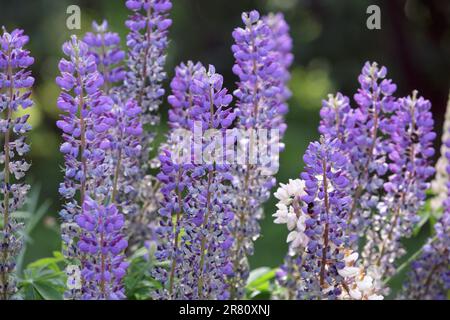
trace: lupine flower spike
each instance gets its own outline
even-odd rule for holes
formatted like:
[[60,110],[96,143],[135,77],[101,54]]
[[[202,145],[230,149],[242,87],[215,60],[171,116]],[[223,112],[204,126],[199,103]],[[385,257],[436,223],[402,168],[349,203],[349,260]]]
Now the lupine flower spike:
[[0,39],[0,112],[2,116],[0,120],[0,131],[2,135],[3,148],[0,154],[0,164],[2,165],[0,177],[0,198],[1,202],[0,209],[1,225],[0,234],[0,300],[15,299],[17,290],[14,272],[16,263],[16,258],[22,248],[22,241],[20,233],[22,225],[12,214],[23,205],[29,186],[20,181],[31,166],[22,157],[28,152],[30,148],[26,141],[26,133],[32,129],[27,122],[29,115],[25,113],[19,117],[15,113],[31,107],[33,103],[30,97],[34,80],[28,68],[33,64],[34,60],[24,47],[30,39],[22,31],[17,29],[9,33],[3,27],[3,33]]
[[[61,111],[66,112],[56,124],[63,132],[64,141],[60,149],[65,159],[65,180],[60,186],[60,193],[67,202],[60,214],[63,221],[62,228],[63,250],[70,263],[67,269],[68,277],[68,289],[64,298],[71,299],[79,298],[94,299],[106,299],[108,294],[116,290],[106,287],[105,273],[94,268],[99,262],[95,260],[99,248],[93,241],[93,233],[101,237],[101,233],[106,229],[112,232],[110,221],[103,219],[102,210],[116,211],[114,207],[103,208],[99,205],[110,199],[112,168],[109,157],[112,143],[109,133],[110,128],[115,124],[115,120],[111,113],[113,103],[112,99],[104,95],[101,89],[104,83],[104,79],[98,71],[94,55],[90,54],[88,45],[74,36],[71,40],[63,45],[63,50],[70,60],[62,59],[59,65],[61,76],[57,77],[56,81],[62,90],[57,104]],[[101,285],[90,287],[91,272],[97,272],[102,276],[95,278]],[[90,244],[89,251],[92,255],[87,254],[87,248],[86,243]],[[76,239],[91,240],[91,243],[80,240],[76,243]],[[114,226],[114,231],[119,232],[119,226]],[[95,208],[87,212],[87,208]],[[84,221],[91,221],[87,225]],[[101,248],[106,243],[102,242]]]
[[278,282],[284,288],[285,298],[294,299],[378,299],[382,297],[377,294],[371,277],[365,275],[364,271],[357,263],[358,254],[352,251],[352,239],[348,236],[347,217],[351,201],[349,176],[347,170],[349,161],[348,157],[342,150],[342,145],[340,141],[323,138],[320,142],[311,143],[304,157],[306,167],[300,179],[292,180],[286,185],[282,185],[274,195],[280,201],[277,205],[278,210],[274,215],[276,223],[286,223],[290,232],[287,240],[290,244],[289,253],[284,264],[277,273]]
[[159,187],[160,183],[153,176],[148,174],[149,167],[156,168],[159,164],[158,159],[149,159],[149,154],[154,148],[152,143],[156,134],[153,127],[159,124],[159,117],[157,112],[165,92],[161,84],[167,76],[164,70],[168,45],[168,33],[172,22],[169,16],[172,5],[171,0],[126,0],[126,6],[132,13],[126,22],[126,26],[130,30],[127,39],[128,54],[127,61],[128,70],[126,74],[123,90],[123,95],[128,99],[132,99],[142,111],[138,118],[145,132],[140,138],[139,145],[143,148],[138,156],[138,160],[140,169],[139,174],[132,177],[134,190],[138,191],[138,201],[141,208],[138,212],[129,215],[130,246],[139,245],[146,241],[154,242],[155,238],[153,231],[156,223],[158,204],[161,198]]
[[[159,241],[156,257],[161,261],[170,261],[169,269],[157,268],[155,277],[163,283],[164,288],[158,292],[156,298],[175,299],[227,299],[229,295],[227,280],[227,276],[232,270],[229,251],[233,241],[228,227],[233,217],[230,200],[230,176],[227,172],[228,168],[215,158],[211,163],[195,157],[196,150],[204,150],[213,141],[202,133],[209,129],[217,129],[223,136],[227,127],[234,121],[234,114],[228,106],[231,102],[232,98],[222,86],[223,82],[222,76],[216,73],[214,67],[210,66],[208,71],[200,64],[189,62],[176,68],[176,75],[171,84],[173,95],[169,96],[169,101],[172,107],[169,116],[172,133],[169,139],[172,148],[164,150],[160,157],[161,165],[161,172],[158,177],[162,184],[164,199],[160,210],[161,224],[157,230]],[[177,134],[200,132],[203,138],[198,141],[194,138],[194,145],[190,144],[182,150],[187,156],[186,161],[180,162],[175,155],[176,148],[182,147]]]
[[419,221],[418,211],[425,204],[426,192],[430,185],[429,180],[433,175],[435,171],[432,165],[432,158],[434,154],[433,142],[436,136],[433,130],[434,123],[431,112],[431,103],[418,95],[416,90],[412,95],[398,100],[398,107],[389,124],[386,128],[390,140],[386,147],[388,158],[389,176],[383,187],[385,192],[384,201],[379,203],[378,212],[373,218],[371,225],[366,234],[366,244],[363,251],[363,256],[366,266],[375,266],[379,275],[382,279],[392,276],[395,272],[395,261],[405,253],[400,241],[404,237],[409,237],[415,224]]
[[[277,153],[284,147],[279,140],[286,130],[284,115],[287,111],[286,101],[290,95],[286,85],[289,76],[287,71],[292,61],[292,56],[290,52],[292,41],[289,36],[287,27],[281,15],[262,18],[256,10],[242,15],[245,27],[235,29],[233,35],[235,42],[232,48],[236,62],[232,71],[239,77],[238,88],[234,93],[237,99],[238,115],[236,128],[248,133],[248,138],[237,138],[238,149],[251,151],[245,156],[244,163],[234,167],[235,177],[233,184],[235,188],[235,200],[234,210],[237,218],[233,221],[233,232],[235,240],[233,247],[233,275],[230,280],[231,298],[243,298],[245,282],[249,274],[247,257],[253,254],[253,243],[259,236],[259,220],[263,217],[262,204],[269,198],[271,188],[275,185],[274,172],[264,164],[254,163],[251,159],[258,131],[262,129],[276,131],[268,141],[270,147],[278,149]],[[279,162],[277,158],[270,160],[271,164]]]

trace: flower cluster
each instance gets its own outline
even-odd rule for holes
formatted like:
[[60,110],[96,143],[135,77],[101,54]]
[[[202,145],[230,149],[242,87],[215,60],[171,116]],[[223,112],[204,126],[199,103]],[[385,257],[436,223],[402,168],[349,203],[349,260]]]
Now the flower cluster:
[[[232,71],[239,77],[238,88],[234,93],[237,100],[237,111],[238,115],[236,127],[250,131],[249,138],[237,141],[238,147],[249,152],[243,166],[235,167],[235,178],[233,182],[235,189],[234,210],[237,218],[233,221],[233,232],[235,240],[233,248],[234,273],[230,282],[232,298],[239,298],[243,296],[243,288],[249,272],[247,256],[253,254],[253,241],[257,239],[260,231],[259,221],[262,217],[262,204],[269,198],[271,188],[275,185],[274,172],[264,165],[251,164],[248,158],[252,153],[256,143],[255,130],[262,129],[276,130],[278,134],[270,137],[269,145],[280,150],[284,147],[278,140],[284,133],[286,129],[284,115],[288,110],[286,102],[290,95],[289,91],[286,86],[289,76],[288,69],[292,61],[291,47],[293,43],[288,34],[289,30],[281,14],[262,18],[256,10],[242,15],[245,27],[235,29],[233,36],[235,43],[232,48],[236,60]],[[277,162],[277,158],[270,161]]]
[[105,19],[100,25],[94,21],[92,27],[94,32],[89,32],[84,36],[83,40],[89,47],[89,51],[95,58],[99,70],[104,78],[105,92],[108,92],[113,84],[122,82],[125,77],[125,70],[121,64],[125,57],[125,52],[120,49],[120,39],[119,34],[108,31],[108,23]]
[[423,248],[420,256],[412,264],[408,279],[404,286],[404,289],[401,298],[408,299],[420,299],[443,300],[447,299],[448,290],[450,290],[450,270],[449,268],[450,254],[449,250],[450,246],[450,182],[448,178],[450,171],[450,152],[446,150],[450,147],[450,129],[445,123],[442,143],[443,145],[442,149],[445,153],[440,156],[446,157],[446,169],[447,179],[444,186],[447,196],[443,202],[444,211],[438,222],[434,225],[435,235],[429,239]]
[[155,131],[148,131],[149,127],[156,126],[159,122],[158,110],[165,92],[162,85],[166,77],[164,69],[166,60],[166,51],[169,43],[168,38],[169,29],[172,23],[169,15],[172,5],[171,0],[126,0],[126,7],[133,12],[125,23],[129,31],[127,38],[127,64],[128,68],[122,90],[127,99],[133,99],[141,109],[141,113],[138,117],[143,129],[148,130],[140,136],[140,145],[142,149],[138,157],[140,171],[138,175],[131,177],[133,189],[137,191],[137,201],[140,205],[140,210],[129,215],[130,245],[139,245],[147,241],[151,241],[155,238],[154,231],[157,215],[158,203],[162,196],[159,191],[159,183],[155,177],[148,174],[149,163],[151,168],[159,166],[157,159],[149,159],[149,153],[155,148],[151,145],[155,137]]
[[433,142],[436,136],[432,129],[434,124],[430,110],[431,106],[430,102],[421,97],[417,97],[417,90],[411,96],[397,100],[397,109],[386,129],[389,137],[389,142],[386,147],[388,155],[389,177],[384,183],[385,196],[383,202],[378,203],[378,214],[373,217],[370,227],[366,235],[366,244],[364,248],[363,255],[366,265],[374,265],[380,268],[380,272],[383,277],[388,277],[393,275],[395,271],[395,266],[392,262],[405,253],[400,242],[401,238],[410,236],[414,226],[419,220],[418,211],[425,204],[426,192],[429,186],[428,180],[434,175],[434,169],[431,164],[431,160],[434,154]]
[[417,213],[424,203],[426,190],[429,186],[428,181],[435,171],[431,166],[431,158],[435,152],[432,146],[435,137],[430,109],[430,103],[422,98],[417,98],[416,91],[411,98],[396,99],[393,95],[396,89],[391,80],[385,79],[387,72],[385,67],[379,68],[376,63],[366,63],[359,78],[361,87],[355,97],[357,108],[351,108],[349,99],[340,93],[335,96],[330,95],[328,100],[322,102],[320,133],[331,139],[339,139],[342,143],[342,148],[351,160],[348,171],[353,181],[350,192],[352,202],[349,214],[349,221],[353,234],[366,237],[362,257],[365,266],[379,269],[373,272],[379,278],[390,277],[395,269],[393,262],[404,254],[399,239],[409,236],[418,219]]
[[[109,116],[115,121],[108,133],[108,140],[110,144],[108,155],[113,174],[111,179],[112,190],[110,196],[111,202],[117,204],[121,211],[128,216],[130,221],[139,213],[139,205],[134,201],[139,194],[133,182],[139,179],[140,170],[139,163],[139,158],[142,152],[141,140],[143,133],[143,125],[140,118],[142,110],[135,100],[124,95],[120,86],[125,78],[125,71],[122,63],[126,55],[120,48],[120,39],[119,34],[108,31],[108,23],[105,19],[102,24],[93,23],[93,31],[86,34],[83,41],[89,46],[89,52],[95,57],[98,69],[102,73],[104,80],[103,91],[113,100],[114,104]],[[140,234],[140,230],[147,227],[140,224],[132,224],[128,226],[131,242]]]
[[103,206],[89,198],[86,198],[83,207],[82,213],[76,217],[76,221],[81,229],[80,235],[80,239],[77,244],[81,253],[85,255],[81,272],[81,277],[83,280],[83,290],[81,298],[88,300],[116,300],[125,298],[123,285],[121,281],[125,274],[128,264],[124,261],[125,257],[123,252],[127,247],[127,241],[123,238],[124,216],[119,213],[115,205]]
[[[229,295],[226,278],[232,271],[229,250],[233,242],[230,232],[229,225],[233,218],[230,195],[230,177],[226,166],[215,162],[211,164],[195,161],[193,153],[198,149],[203,150],[211,143],[211,139],[203,135],[201,140],[192,142],[186,146],[181,145],[176,135],[177,129],[184,129],[191,132],[198,130],[204,132],[209,129],[217,129],[222,132],[233,122],[234,114],[229,106],[232,98],[223,87],[223,79],[211,65],[207,71],[200,63],[188,62],[177,67],[175,76],[171,84],[173,94],[169,98],[172,108],[169,114],[172,131],[165,149],[160,156],[161,172],[158,177],[162,185],[161,191],[164,197],[159,212],[162,221],[157,231],[159,239],[156,255],[157,260],[170,262],[169,270],[162,268],[156,268],[155,276],[163,285],[163,289],[156,293],[156,298],[175,299],[227,299]],[[182,152],[188,154],[187,161],[178,161],[175,152]]]
[[279,210],[275,215],[277,223],[286,221],[289,230],[293,230],[288,237],[290,244],[289,256],[282,270],[297,270],[289,275],[280,277],[280,282],[290,291],[289,296],[299,299],[337,299],[342,293],[341,288],[336,285],[343,281],[340,271],[345,268],[343,249],[351,246],[354,239],[348,236],[347,227],[347,217],[351,199],[349,195],[350,185],[347,170],[349,161],[347,155],[341,150],[341,141],[322,138],[320,142],[315,142],[310,144],[304,156],[305,169],[301,176],[301,180],[295,180],[282,187],[276,192],[276,196],[280,201],[278,205]]
[[26,141],[26,133],[32,128],[27,122],[29,115],[25,114],[18,116],[14,113],[27,109],[33,105],[30,95],[34,80],[28,68],[34,63],[34,59],[30,56],[30,52],[23,48],[29,40],[22,30],[17,29],[9,33],[4,28],[0,40],[0,112],[2,116],[0,120],[0,130],[2,137],[3,148],[0,153],[0,163],[3,167],[0,176],[0,196],[1,202],[0,209],[1,225],[0,236],[0,300],[5,300],[13,298],[17,291],[14,273],[16,258],[21,249],[22,243],[20,232],[22,224],[11,215],[23,205],[29,186],[20,182],[31,165],[22,158],[28,152],[30,148]]
[[[109,132],[116,124],[116,119],[112,114],[113,100],[104,94],[101,89],[104,83],[104,79],[98,71],[94,55],[90,54],[88,45],[74,37],[63,45],[63,50],[70,60],[62,59],[59,65],[61,76],[57,77],[56,81],[62,90],[57,105],[65,113],[56,124],[63,132],[64,141],[60,149],[64,155],[65,163],[65,178],[59,189],[61,196],[67,201],[60,213],[63,220],[62,231],[63,249],[71,264],[72,269],[74,264],[81,269],[81,283],[87,283],[85,268],[91,259],[75,240],[81,236],[84,227],[77,222],[80,216],[86,215],[85,209],[93,205],[85,204],[90,198],[98,204],[109,201],[113,182],[110,178],[113,174],[110,157],[113,141]],[[66,292],[66,298],[79,298],[88,295],[89,288],[85,285],[79,289],[75,286]],[[101,297],[100,293],[97,298]]]

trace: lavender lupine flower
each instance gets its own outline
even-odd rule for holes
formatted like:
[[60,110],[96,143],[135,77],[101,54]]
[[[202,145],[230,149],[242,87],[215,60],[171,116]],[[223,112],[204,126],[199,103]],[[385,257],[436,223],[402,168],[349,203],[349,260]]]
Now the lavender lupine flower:
[[81,271],[81,277],[83,280],[83,292],[81,298],[87,300],[116,300],[125,299],[124,288],[121,280],[124,276],[128,267],[123,251],[127,248],[127,242],[124,238],[123,231],[125,220],[123,215],[119,213],[115,205],[103,206],[87,197],[83,205],[82,213],[76,217],[76,221],[81,230],[80,235],[80,239],[77,244],[81,253],[85,255],[85,259]]
[[434,122],[430,111],[431,105],[429,101],[417,96],[417,90],[412,95],[398,100],[398,107],[396,112],[392,117],[391,122],[386,129],[389,134],[390,141],[386,148],[389,161],[389,180],[384,183],[385,196],[383,202],[378,205],[378,214],[374,216],[366,235],[367,242],[363,251],[363,256],[366,265],[374,266],[379,269],[379,273],[382,278],[392,276],[395,272],[394,261],[405,253],[400,242],[401,238],[410,236],[413,226],[420,220],[418,212],[425,202],[426,191],[430,185],[428,181],[434,174],[434,169],[431,164],[434,153],[433,142],[436,136],[433,130]]
[[[114,105],[109,116],[114,119],[114,125],[110,130],[107,139],[111,144],[107,156],[113,168],[112,185],[110,196],[111,203],[115,203],[123,214],[130,216],[136,215],[139,209],[135,200],[138,194],[133,182],[137,180],[140,172],[139,163],[139,158],[142,152],[141,141],[143,130],[140,117],[142,110],[133,99],[127,99],[119,86],[125,78],[125,71],[122,64],[126,54],[120,48],[120,38],[118,34],[108,31],[108,23],[105,19],[102,24],[93,23],[93,31],[86,34],[83,41],[88,44],[90,53],[95,57],[98,68],[104,79],[104,90],[113,101]],[[140,229],[148,229],[140,223],[135,225],[129,226],[131,239],[141,236]]]
[[19,232],[23,225],[11,215],[23,205],[29,186],[20,182],[31,165],[21,158],[30,148],[25,140],[27,132],[31,130],[31,126],[27,122],[29,115],[16,116],[15,112],[29,108],[33,103],[30,97],[34,79],[28,69],[34,61],[29,52],[23,48],[28,43],[29,39],[22,31],[17,29],[9,33],[3,27],[3,33],[0,39],[0,112],[3,116],[0,120],[0,131],[2,135],[3,149],[0,153],[0,162],[3,166],[0,176],[1,201],[0,210],[1,221],[0,240],[0,300],[6,300],[14,298],[17,291],[14,273],[17,256],[22,246],[22,240]]
[[[93,199],[98,203],[103,203],[109,199],[112,187],[112,182],[110,178],[113,174],[109,156],[112,143],[108,130],[117,123],[111,113],[113,103],[112,99],[104,95],[101,89],[104,83],[103,78],[98,71],[94,56],[88,52],[88,45],[74,37],[63,45],[63,50],[70,60],[62,59],[59,65],[61,75],[55,80],[62,90],[57,102],[59,109],[67,114],[61,116],[61,120],[57,121],[57,125],[63,132],[64,141],[60,149],[64,155],[65,163],[65,173],[64,182],[60,184],[59,192],[66,202],[60,215],[63,220],[62,229],[63,251],[71,263],[68,269],[84,268],[86,257],[79,249],[74,239],[79,238],[80,226],[75,222],[76,217],[83,213],[85,200],[89,197]],[[65,298],[79,298],[83,293],[78,286],[70,286]],[[83,276],[80,283],[84,283]]]
[[[392,96],[396,89],[396,85],[389,79],[385,79],[387,72],[385,67],[378,67],[377,63],[366,62],[359,77],[360,88],[354,98],[358,105],[354,112],[355,130],[350,131],[348,144],[352,146],[349,151],[352,165],[350,172],[354,180],[353,203],[349,214],[349,218],[356,230],[362,232],[367,225],[369,217],[378,210],[377,206],[381,201],[380,197],[383,192],[383,177],[388,171],[386,145],[387,141],[386,130],[390,115],[395,111],[396,106],[394,97]],[[349,120],[351,124],[354,120]]]
[[[130,31],[127,37],[128,57],[127,61],[128,69],[125,79],[123,91],[127,99],[133,99],[143,111],[139,118],[144,129],[157,125],[160,119],[157,113],[164,91],[162,84],[166,77],[164,69],[166,60],[166,52],[168,45],[168,33],[172,22],[168,15],[173,5],[170,0],[126,0],[126,6],[133,12],[125,24]],[[152,168],[158,166],[158,161],[153,159],[149,160],[149,151],[153,150],[152,143],[156,133],[147,131],[141,137],[140,145],[145,152],[141,152],[138,158],[140,167],[140,173],[134,182],[134,189],[139,190],[138,201],[141,206],[141,210],[135,214],[130,215],[129,220],[130,226],[129,230],[135,235],[130,239],[130,245],[154,239],[153,230],[156,222],[158,202],[161,198],[159,190],[159,183],[155,177],[148,174],[149,163]],[[146,226],[147,230],[143,230],[142,226]]]
[[412,262],[411,269],[408,276],[408,279],[404,286],[404,291],[399,297],[404,299],[431,300],[446,300],[448,292],[450,289],[450,254],[449,250],[450,246],[450,219],[449,200],[446,198],[445,211],[440,219],[435,225],[435,233],[434,237],[428,240],[427,244],[423,247],[422,252],[419,258]]
[[[431,206],[433,210],[437,211],[442,207],[444,202],[447,197],[447,189],[446,185],[450,178],[447,172],[448,158],[447,160],[446,153],[450,151],[446,144],[447,143],[442,143],[440,151],[441,155],[437,162],[436,167],[436,174],[434,179],[431,184],[431,188],[435,196],[431,201]],[[446,111],[443,128],[443,132],[441,141],[445,142],[450,139],[450,93]]]
[[282,185],[274,195],[279,200],[275,223],[286,223],[290,232],[287,240],[290,244],[289,253],[284,264],[277,273],[278,282],[286,289],[286,297],[290,299],[374,299],[379,297],[375,292],[372,278],[357,277],[364,272],[355,264],[357,255],[347,248],[351,247],[354,240],[348,235],[347,216],[351,201],[350,192],[350,184],[347,171],[349,161],[348,156],[342,150],[341,141],[322,138],[321,142],[311,143],[304,156],[306,167],[300,179],[292,180],[286,185]]
[[[235,43],[232,48],[236,62],[232,71],[239,77],[238,88],[234,93],[237,100],[238,114],[237,129],[249,131],[248,139],[238,139],[238,148],[245,150],[253,149],[256,140],[255,133],[261,129],[277,130],[278,136],[274,137],[268,141],[269,146],[281,150],[283,146],[278,139],[286,130],[284,115],[287,111],[286,101],[290,94],[285,84],[289,78],[287,69],[292,61],[291,55],[287,52],[291,46],[291,41],[287,33],[288,31],[281,16],[272,17],[261,19],[257,11],[242,14],[242,19],[245,25],[243,28],[237,28],[233,33]],[[235,240],[233,248],[233,276],[230,281],[231,298],[239,298],[243,296],[245,284],[249,274],[249,269],[247,257],[253,254],[253,243],[259,236],[259,220],[263,217],[262,204],[269,198],[271,188],[275,185],[274,172],[262,165],[252,164],[247,155],[243,165],[234,166],[235,176],[233,183],[235,189],[235,201],[234,210],[236,214],[236,218],[233,223],[233,232]],[[270,161],[278,162],[278,158]]]
[[[161,224],[157,231],[159,238],[156,256],[159,261],[169,261],[169,269],[156,268],[155,277],[163,283],[163,289],[156,293],[156,298],[177,299],[227,299],[229,295],[226,278],[232,270],[229,252],[232,242],[229,225],[233,217],[230,204],[230,176],[227,172],[228,168],[215,158],[212,162],[199,161],[195,157],[196,150],[205,150],[213,140],[202,134],[209,129],[217,129],[222,140],[226,128],[230,126],[234,119],[234,114],[228,106],[231,102],[232,98],[222,86],[223,82],[222,76],[216,73],[214,67],[210,66],[208,71],[200,64],[189,62],[176,68],[176,75],[171,84],[173,95],[168,97],[172,108],[169,114],[169,122],[172,130],[167,149],[160,155],[161,171],[158,177],[162,184],[161,190],[164,196],[160,210]],[[184,128],[179,134],[191,134],[198,129],[202,135],[201,141],[194,141],[194,145],[180,146],[176,131]],[[177,161],[174,151],[180,152],[180,148],[189,155],[184,162]]]
[[92,25],[93,32],[88,32],[82,40],[89,46],[89,52],[94,55],[98,68],[102,75],[104,80],[105,92],[108,92],[113,85],[117,83],[121,83],[125,77],[125,71],[122,63],[125,57],[125,52],[120,49],[120,39],[119,34],[108,31],[108,23],[105,19],[101,25],[94,21]]

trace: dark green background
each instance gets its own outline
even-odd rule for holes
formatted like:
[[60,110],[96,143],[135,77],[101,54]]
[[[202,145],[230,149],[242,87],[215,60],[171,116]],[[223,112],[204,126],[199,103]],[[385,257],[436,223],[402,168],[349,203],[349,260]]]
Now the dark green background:
[[[287,119],[286,150],[281,157],[281,169],[278,176],[280,182],[297,177],[303,166],[301,157],[308,143],[317,138],[318,112],[323,98],[338,90],[352,97],[358,85],[357,76],[365,61],[376,61],[388,67],[389,75],[398,85],[398,94],[405,95],[416,89],[433,102],[433,110],[439,134],[449,88],[450,52],[450,1],[440,0],[378,1],[356,0],[271,0],[173,0],[174,7],[172,15],[174,22],[170,36],[171,40],[167,69],[171,78],[175,64],[189,59],[215,65],[218,71],[224,75],[229,89],[234,90],[236,78],[231,72],[233,59],[230,48],[232,44],[231,31],[241,25],[240,12],[256,8],[264,14],[270,11],[283,11],[290,25],[295,46],[295,61],[292,71],[290,112]],[[55,124],[59,114],[55,104],[58,93],[54,80],[58,73],[57,65],[61,55],[60,47],[69,37],[71,32],[65,28],[66,8],[70,3],[81,6],[83,30],[76,33],[80,35],[89,30],[92,19],[108,19],[111,27],[124,37],[126,33],[124,22],[128,13],[124,6],[124,1],[116,0],[0,0],[0,25],[5,25],[8,30],[17,27],[24,28],[31,38],[29,46],[36,61],[32,71],[37,79],[33,97],[36,102],[31,119],[34,129],[31,135],[32,151],[30,155],[33,164],[29,179],[35,189],[37,185],[42,185],[41,200],[51,199],[52,206],[42,223],[32,236],[33,242],[26,254],[26,262],[48,255],[59,246],[57,215],[60,205],[57,189],[62,177],[60,169],[63,162],[58,150],[61,139]],[[271,215],[274,211],[274,200],[266,203],[266,218],[263,223],[261,237],[256,244],[256,253],[252,260],[252,267],[265,265],[276,266],[280,264],[287,250],[285,226],[273,225]],[[366,9],[371,3],[381,6],[382,30],[369,31],[366,27]],[[167,103],[163,103],[161,113],[166,119]],[[162,136],[166,129],[162,126],[159,130]]]

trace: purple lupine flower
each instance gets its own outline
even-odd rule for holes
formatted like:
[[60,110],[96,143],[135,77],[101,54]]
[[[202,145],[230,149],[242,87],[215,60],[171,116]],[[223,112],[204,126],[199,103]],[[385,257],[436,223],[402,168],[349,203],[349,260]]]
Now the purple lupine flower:
[[[93,31],[86,34],[83,41],[89,45],[89,51],[96,59],[97,66],[104,79],[104,90],[113,101],[114,105],[109,116],[114,119],[114,124],[105,142],[111,144],[107,157],[113,167],[111,202],[116,204],[123,214],[130,217],[137,214],[139,207],[135,200],[138,194],[133,181],[137,180],[140,173],[139,160],[142,150],[141,141],[143,130],[141,119],[142,108],[132,99],[126,97],[119,86],[125,78],[125,71],[122,64],[126,55],[120,48],[120,38],[118,34],[108,31],[108,23],[105,19],[102,24],[93,23]],[[143,229],[148,228],[140,222],[128,226],[132,244],[135,237],[140,237]]]
[[[285,290],[286,297],[294,299],[379,299],[374,286],[373,278],[369,276],[366,279],[363,270],[356,266],[357,253],[347,248],[352,247],[355,240],[348,231],[348,217],[351,201],[351,185],[348,172],[349,162],[349,156],[342,148],[342,144],[339,140],[322,137],[320,142],[314,142],[310,144],[303,158],[306,166],[300,180],[291,180],[287,185],[282,185],[274,195],[281,201],[277,204],[278,211],[274,214],[276,218],[275,223],[286,223],[290,232],[287,240],[290,244],[289,253],[284,264],[277,273],[277,280]],[[365,287],[359,282],[364,281]]]
[[[172,22],[168,15],[173,5],[170,0],[126,0],[126,7],[133,12],[126,21],[126,25],[130,31],[127,37],[128,56],[127,61],[128,70],[124,81],[123,94],[128,99],[133,99],[141,109],[142,113],[139,117],[143,128],[154,126],[160,122],[157,113],[160,104],[165,93],[162,84],[166,77],[165,67],[169,28]],[[141,207],[139,211],[131,215],[128,219],[130,225],[129,232],[133,235],[130,239],[130,246],[148,241],[153,242],[158,208],[158,203],[162,196],[158,190],[160,184],[155,177],[148,174],[148,167],[155,168],[159,165],[157,159],[149,159],[149,152],[155,148],[152,144],[156,133],[147,131],[140,136],[142,151],[138,158],[140,169],[140,174],[133,178],[133,188],[138,191],[137,200]]]
[[30,97],[34,79],[28,69],[34,61],[29,52],[23,48],[28,43],[29,39],[22,31],[17,29],[9,33],[3,27],[3,33],[0,39],[0,112],[3,116],[0,120],[0,131],[2,135],[3,149],[0,153],[0,162],[3,166],[0,178],[1,199],[0,216],[2,220],[0,234],[0,300],[13,299],[17,291],[14,273],[17,256],[23,246],[20,231],[22,224],[13,217],[12,213],[19,209],[24,203],[29,186],[20,182],[31,165],[21,158],[30,148],[26,141],[26,133],[32,129],[27,122],[29,115],[13,116],[14,113],[31,107],[33,103]]
[[[406,282],[400,297],[405,299],[430,300],[443,300],[447,299],[448,292],[450,289],[450,226],[450,182],[447,181],[445,187],[447,194],[447,198],[443,201],[444,211],[442,215],[434,226],[435,234],[427,242],[423,247],[421,255],[413,262]],[[446,164],[447,175],[450,174],[450,152],[446,151],[450,146],[450,128],[444,124],[444,133],[442,142],[445,153],[441,155],[447,159]]]
[[386,127],[389,123],[389,117],[395,110],[396,106],[395,99],[392,95],[396,90],[396,86],[390,79],[385,79],[387,72],[385,67],[378,67],[377,63],[366,62],[359,77],[360,88],[354,97],[358,106],[354,111],[354,120],[349,120],[352,127],[354,122],[355,128],[349,134],[347,143],[352,165],[350,171],[354,181],[353,203],[348,217],[357,232],[362,232],[368,224],[368,220],[372,212],[378,210],[377,205],[382,202],[380,197],[383,192],[383,177],[388,171],[386,146],[388,139],[386,135]]
[[352,141],[355,137],[354,131],[355,129],[355,111],[351,108],[349,98],[340,93],[335,94],[337,95],[329,95],[327,100],[322,100],[322,107],[320,111],[321,120],[319,128],[319,133],[331,139],[339,139],[342,144],[342,148],[348,152],[352,147]]
[[81,253],[85,255],[85,259],[81,271],[81,276],[83,280],[83,292],[81,298],[87,300],[114,300],[125,299],[125,295],[122,280],[129,265],[125,260],[124,252],[128,244],[123,234],[125,220],[123,215],[119,213],[115,205],[104,206],[93,200],[87,197],[84,203],[82,212],[76,217],[76,221],[81,230],[80,234],[80,238],[77,245]]
[[88,32],[82,40],[89,46],[89,52],[94,55],[98,68],[104,78],[105,92],[109,91],[111,85],[122,82],[125,77],[125,72],[124,68],[121,64],[125,57],[125,52],[120,49],[120,39],[119,34],[108,31],[108,23],[105,19],[100,25],[94,21],[92,27],[94,32]]
[[[172,5],[170,0],[126,0],[126,7],[134,12],[125,23],[130,31],[127,37],[128,54],[129,54],[127,63],[129,68],[125,80],[125,90],[129,98],[134,99],[143,111],[142,122],[144,126],[149,125],[156,125],[159,121],[156,113],[161,102],[164,92],[162,85],[162,81],[167,77],[164,69],[168,44],[168,30],[172,23],[168,16],[171,9]],[[142,145],[146,150],[153,139],[153,133],[144,137]],[[142,154],[144,161],[148,158],[148,154]],[[147,164],[143,162],[142,165],[146,166]]]
[[[74,37],[63,45],[63,50],[70,60],[62,59],[59,65],[61,75],[55,80],[62,90],[57,102],[58,108],[67,114],[61,116],[61,120],[57,121],[57,125],[63,132],[63,143],[60,149],[64,155],[65,165],[65,171],[64,182],[60,184],[59,192],[66,202],[59,215],[63,220],[62,229],[63,251],[73,266],[81,265],[83,270],[85,259],[74,241],[79,237],[79,227],[75,222],[75,217],[83,213],[83,204],[88,196],[101,204],[110,198],[112,180],[110,178],[113,174],[109,156],[112,142],[110,141],[109,130],[116,122],[111,113],[113,103],[112,99],[104,95],[101,89],[104,82],[103,78],[97,69],[94,56],[88,52],[88,45]],[[84,288],[69,289],[66,293],[66,298],[79,298]]]
[[[237,99],[238,115],[236,128],[250,132],[248,139],[237,139],[238,148],[242,150],[248,150],[254,146],[255,138],[254,134],[261,129],[277,131],[268,142],[270,148],[276,148],[277,152],[283,149],[283,145],[279,141],[279,136],[283,136],[286,129],[284,118],[287,108],[286,101],[290,94],[286,86],[289,76],[287,69],[293,60],[289,52],[291,44],[287,29],[281,16],[271,17],[261,19],[257,10],[241,15],[245,27],[235,29],[233,36],[235,43],[232,48],[236,62],[232,71],[239,77],[238,88],[234,93]],[[231,298],[241,298],[244,293],[245,282],[249,275],[248,256],[253,254],[253,242],[258,238],[260,230],[259,221],[263,216],[262,205],[270,196],[270,190],[275,185],[274,172],[263,165],[257,165],[250,163],[250,159],[246,156],[243,164],[233,168],[234,172],[235,201],[234,208],[237,217],[233,223],[233,233],[236,240],[233,247],[233,276],[230,282]],[[278,162],[278,158],[270,159],[270,163]]]
[[[204,151],[211,142],[211,138],[202,135],[207,129],[217,129],[222,139],[227,127],[233,122],[234,114],[228,106],[231,102],[232,98],[222,86],[224,80],[211,65],[208,71],[201,64],[189,62],[176,68],[176,75],[171,84],[173,94],[168,98],[172,108],[170,115],[172,133],[166,148],[160,156],[161,171],[158,177],[162,184],[161,191],[164,197],[160,211],[161,223],[157,231],[159,239],[156,257],[159,261],[169,261],[169,269],[159,268],[155,269],[155,276],[163,285],[163,289],[156,293],[156,298],[181,299],[227,299],[229,295],[226,276],[231,270],[229,250],[233,241],[230,234],[229,225],[233,217],[230,204],[230,192],[228,168],[215,158],[212,163],[199,162],[192,153],[199,149]],[[185,134],[191,134],[198,129],[203,137],[193,145],[181,146],[176,133],[181,128]],[[185,162],[176,161],[174,151],[180,152],[180,148],[189,155]]]
[[383,202],[378,205],[378,213],[373,218],[371,225],[366,234],[367,241],[363,253],[365,264],[377,267],[382,278],[392,276],[395,272],[393,261],[404,255],[405,251],[400,242],[401,238],[410,236],[414,225],[420,220],[418,212],[425,202],[426,192],[430,185],[429,180],[433,175],[435,171],[431,164],[434,153],[433,142],[436,136],[433,130],[434,122],[430,111],[431,103],[423,98],[418,96],[415,90],[412,95],[398,100],[398,107],[389,124],[386,128],[390,138],[389,143],[386,147],[389,161],[389,179],[384,184],[385,195]]

